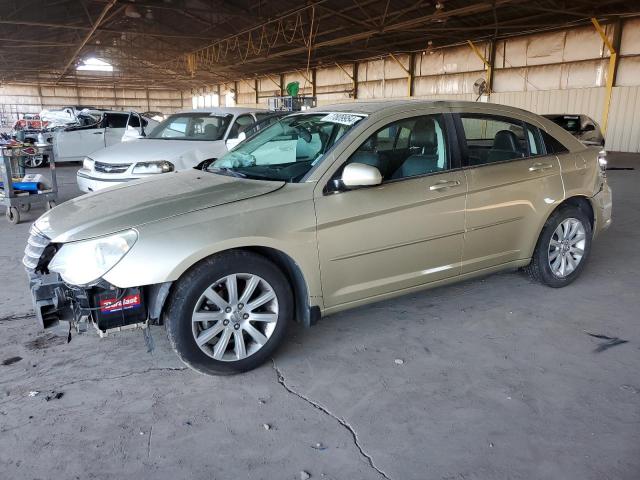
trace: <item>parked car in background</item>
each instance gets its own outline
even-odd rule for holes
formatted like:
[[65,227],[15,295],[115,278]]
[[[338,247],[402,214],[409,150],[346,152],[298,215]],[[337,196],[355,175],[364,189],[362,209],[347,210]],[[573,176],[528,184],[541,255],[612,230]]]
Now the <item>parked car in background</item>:
[[193,168],[219,158],[228,151],[227,142],[238,138],[242,129],[247,128],[270,112],[244,108],[227,107],[184,111],[171,115],[138,141],[119,144],[87,155],[83,163],[83,168],[77,172],[77,180],[80,190],[84,192],[96,191],[116,184],[151,176]]
[[[257,113],[257,121],[253,124],[247,125],[240,128],[238,137],[234,139],[228,139],[226,143],[228,150],[230,150],[246,139],[277,121],[284,116],[289,114],[292,112],[270,112],[269,114]],[[203,165],[204,167],[208,165]]]
[[588,116],[581,114],[548,114],[543,116],[552,121],[573,135],[584,144],[590,146],[599,146],[604,147],[605,143],[605,139],[598,123]]
[[53,137],[53,149],[56,162],[83,161],[86,156],[103,149],[130,139],[146,135],[146,132],[151,130],[159,123],[132,111],[127,112],[106,110],[84,110],[77,115],[78,123],[63,128],[56,131]]
[[[531,278],[551,287],[565,287],[580,275],[591,252],[592,240],[610,225],[612,200],[604,169],[606,154],[585,146],[554,123],[530,112],[494,104],[469,102],[385,101],[333,105],[284,116],[237,146],[204,170],[190,169],[150,181],[144,180],[71,200],[42,215],[33,225],[23,261],[30,275],[36,315],[42,327],[52,327],[60,321],[91,322],[101,331],[165,322],[170,343],[185,364],[206,374],[231,374],[255,368],[270,357],[284,337],[287,321],[296,320],[308,326],[324,315],[416,291],[523,266]],[[157,139],[141,140],[132,145],[148,145],[173,135],[194,137],[193,118],[218,118],[194,113],[176,115],[158,128]],[[226,131],[225,122],[205,122]]]

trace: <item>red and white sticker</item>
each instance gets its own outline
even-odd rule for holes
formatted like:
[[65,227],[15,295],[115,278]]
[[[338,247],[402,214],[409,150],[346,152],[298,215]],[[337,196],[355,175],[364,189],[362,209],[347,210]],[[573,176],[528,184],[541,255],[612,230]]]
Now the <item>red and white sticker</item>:
[[110,313],[118,311],[134,309],[141,305],[140,294],[129,295],[117,302],[115,302],[116,298],[100,300],[100,311],[103,313]]

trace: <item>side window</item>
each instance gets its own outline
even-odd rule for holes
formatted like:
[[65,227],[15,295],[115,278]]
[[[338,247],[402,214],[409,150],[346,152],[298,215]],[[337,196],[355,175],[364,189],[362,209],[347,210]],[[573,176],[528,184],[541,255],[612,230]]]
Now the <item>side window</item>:
[[529,157],[529,146],[523,122],[513,119],[489,115],[461,114],[460,118],[464,131],[468,164],[473,166]]
[[546,131],[540,130],[540,132],[546,148],[546,152],[550,154],[560,154],[565,153],[569,151],[564,145],[548,133]]
[[122,129],[126,128],[127,123],[129,115],[127,114],[118,114],[106,113],[106,124],[107,128],[122,128]]
[[410,118],[391,123],[380,129],[372,135],[352,154],[346,163],[362,163],[374,166],[380,170],[384,181],[400,179],[445,171],[451,168],[446,143],[443,117],[439,115],[430,115]]
[[140,121],[138,116],[133,114],[131,114],[128,121],[128,126],[135,128],[139,128],[140,126]]
[[545,154],[545,150],[543,147],[543,142],[538,128],[533,126],[529,124],[525,124],[526,128],[528,144],[529,146],[530,156],[537,156]]
[[250,115],[240,115],[235,121],[232,127],[228,136],[229,139],[233,139],[237,138],[240,133],[246,130],[255,123],[254,118]]

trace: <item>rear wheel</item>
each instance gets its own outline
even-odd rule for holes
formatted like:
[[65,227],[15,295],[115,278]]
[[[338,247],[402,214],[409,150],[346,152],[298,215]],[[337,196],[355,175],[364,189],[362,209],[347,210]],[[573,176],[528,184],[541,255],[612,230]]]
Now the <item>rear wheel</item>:
[[583,269],[591,249],[592,233],[592,227],[589,219],[583,210],[574,206],[565,206],[557,210],[547,221],[541,233],[531,262],[525,269],[531,278],[554,288],[566,286],[577,278]]
[[288,320],[292,317],[293,305],[290,287],[285,277],[275,264],[263,257],[249,252],[236,251],[222,254],[203,261],[185,275],[175,284],[167,311],[166,327],[170,343],[182,361],[190,367],[204,374],[224,375],[238,373],[256,368],[271,356],[283,338]]

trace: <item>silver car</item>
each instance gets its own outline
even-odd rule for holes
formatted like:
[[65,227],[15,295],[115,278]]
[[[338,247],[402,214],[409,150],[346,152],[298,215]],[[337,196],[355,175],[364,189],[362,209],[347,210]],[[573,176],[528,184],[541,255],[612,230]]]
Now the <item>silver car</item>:
[[38,319],[43,328],[95,326],[101,333],[164,322],[171,344],[184,363],[205,374],[230,374],[254,368],[270,357],[284,336],[286,323],[292,319],[309,326],[325,315],[388,298],[506,269],[524,267],[531,277],[552,287],[563,287],[578,278],[590,253],[592,240],[611,223],[611,193],[605,176],[606,154],[588,148],[551,121],[525,111],[500,105],[457,102],[400,101],[342,104],[285,116],[252,136],[205,169],[173,173],[130,183],[71,200],[40,217],[32,228],[24,258]]

